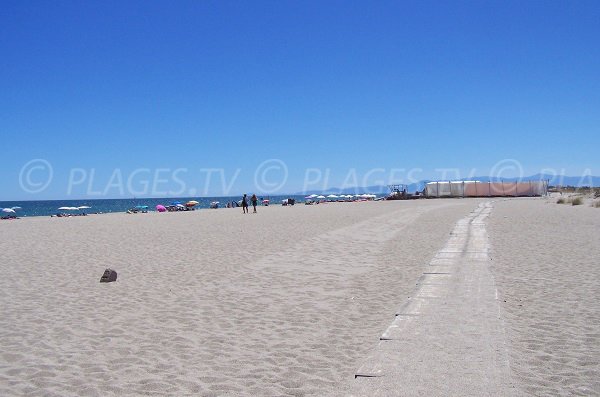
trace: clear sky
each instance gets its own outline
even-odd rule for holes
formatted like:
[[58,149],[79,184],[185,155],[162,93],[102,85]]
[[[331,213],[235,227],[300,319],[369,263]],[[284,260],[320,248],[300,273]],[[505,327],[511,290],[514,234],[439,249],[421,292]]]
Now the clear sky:
[[[370,169],[383,169],[379,176],[387,178],[392,169],[421,169],[413,177],[432,178],[444,167],[484,175],[502,159],[516,159],[527,175],[549,167],[575,176],[589,169],[600,175],[600,1],[360,1],[189,1],[165,2],[151,1],[4,1],[0,10],[0,134],[2,138],[0,199],[34,199],[85,196],[90,187],[108,197],[121,196],[118,184],[123,184],[139,168],[138,176],[166,177],[168,187],[179,186],[172,176],[179,167],[186,193],[233,194],[257,189],[255,171],[264,160],[279,159],[287,166],[288,177],[280,192],[295,192],[304,188],[307,168],[329,171],[328,185],[352,184],[351,170],[355,169],[359,186]],[[52,183],[38,193],[23,188],[23,180],[41,186],[44,170],[22,171],[24,164],[40,158],[52,165]],[[206,189],[203,168],[222,168],[226,183],[233,186],[224,193],[216,173]],[[275,186],[278,171],[273,168],[263,180]]]

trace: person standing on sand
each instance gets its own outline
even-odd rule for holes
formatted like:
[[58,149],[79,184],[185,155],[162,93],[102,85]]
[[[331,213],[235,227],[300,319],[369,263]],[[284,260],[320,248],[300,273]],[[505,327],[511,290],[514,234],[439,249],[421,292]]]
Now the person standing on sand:
[[251,198],[251,202],[253,206],[253,213],[257,213],[256,206],[257,208],[257,197],[254,193]]
[[243,213],[248,213],[248,207],[247,194],[244,194],[242,200],[242,205]]

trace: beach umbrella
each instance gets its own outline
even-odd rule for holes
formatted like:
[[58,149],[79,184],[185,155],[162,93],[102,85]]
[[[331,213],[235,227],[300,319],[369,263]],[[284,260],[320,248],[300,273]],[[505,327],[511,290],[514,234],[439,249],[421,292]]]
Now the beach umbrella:
[[92,207],[88,206],[84,206],[86,205],[77,207],[79,209],[89,209]]
[[179,208],[185,208],[185,206],[181,204],[177,204],[176,207]]
[[4,208],[3,207],[2,212],[7,213],[16,213],[16,211],[14,209],[10,208]]
[[307,197],[309,198],[315,198],[319,196],[316,194],[312,194]]
[[196,201],[188,201],[185,205],[188,207],[193,207],[199,203]]
[[23,208],[22,207],[16,206],[15,207],[11,207],[11,209],[15,210],[19,210]]
[[156,210],[159,212],[166,212],[166,207],[162,205],[161,206],[160,204],[156,206]]
[[324,199],[326,198],[326,197],[322,195],[320,195],[315,198]]
[[334,194],[331,194],[326,197],[330,198],[338,198],[338,196]]
[[180,201],[175,201],[171,203],[171,205],[176,206],[182,204]]

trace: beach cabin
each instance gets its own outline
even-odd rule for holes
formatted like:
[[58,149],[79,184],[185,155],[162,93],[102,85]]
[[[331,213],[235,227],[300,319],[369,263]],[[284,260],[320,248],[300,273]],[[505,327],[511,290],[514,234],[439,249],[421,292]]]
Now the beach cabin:
[[438,181],[427,183],[425,187],[425,197],[430,198],[455,197],[533,197],[546,195],[548,191],[548,181],[522,181],[504,182],[458,181]]

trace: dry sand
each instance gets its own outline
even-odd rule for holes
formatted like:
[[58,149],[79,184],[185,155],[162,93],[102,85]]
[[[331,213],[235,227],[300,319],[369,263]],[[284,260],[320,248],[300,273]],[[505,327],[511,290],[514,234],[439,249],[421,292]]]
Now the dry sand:
[[[266,395],[320,395],[352,379],[361,359],[372,348],[398,303],[405,299],[425,265],[445,242],[453,224],[477,205],[469,200],[425,200],[417,202],[342,203],[313,206],[259,208],[259,214],[242,215],[239,209],[206,210],[189,213],[110,215],[69,218],[35,218],[0,224],[2,323],[0,330],[0,395]],[[98,280],[107,266],[118,270],[119,277],[116,283],[100,284]]]
[[492,266],[506,327],[513,378],[518,381],[523,392],[535,396],[567,395],[600,396],[600,209],[584,205],[576,206],[556,204],[556,198],[544,200],[518,199],[496,201],[488,224],[492,248]]
[[397,309],[395,318],[381,336],[377,347],[365,358],[364,363],[357,371],[356,380],[338,395],[384,397],[400,395],[405,396],[516,396],[518,392],[511,375],[505,336],[495,284],[490,266],[489,238],[486,231],[486,220],[493,209],[491,201],[480,204],[472,213],[457,222],[446,244],[435,256],[424,271],[409,299]]
[[[346,389],[364,358],[372,352],[399,305],[405,302],[428,263],[445,245],[457,221],[468,215],[482,200],[447,199],[400,202],[349,203],[308,206],[259,208],[259,214],[242,215],[240,209],[207,210],[185,213],[89,216],[63,219],[35,218],[0,223],[1,274],[0,395],[64,396],[69,395],[261,395],[321,395]],[[600,334],[599,247],[600,208],[561,206],[545,199],[497,200],[488,220],[493,272],[500,301],[512,373],[520,391],[537,395],[600,395],[599,380]],[[120,272],[117,283],[100,284],[98,280],[107,266]],[[411,395],[399,377],[397,395]]]

